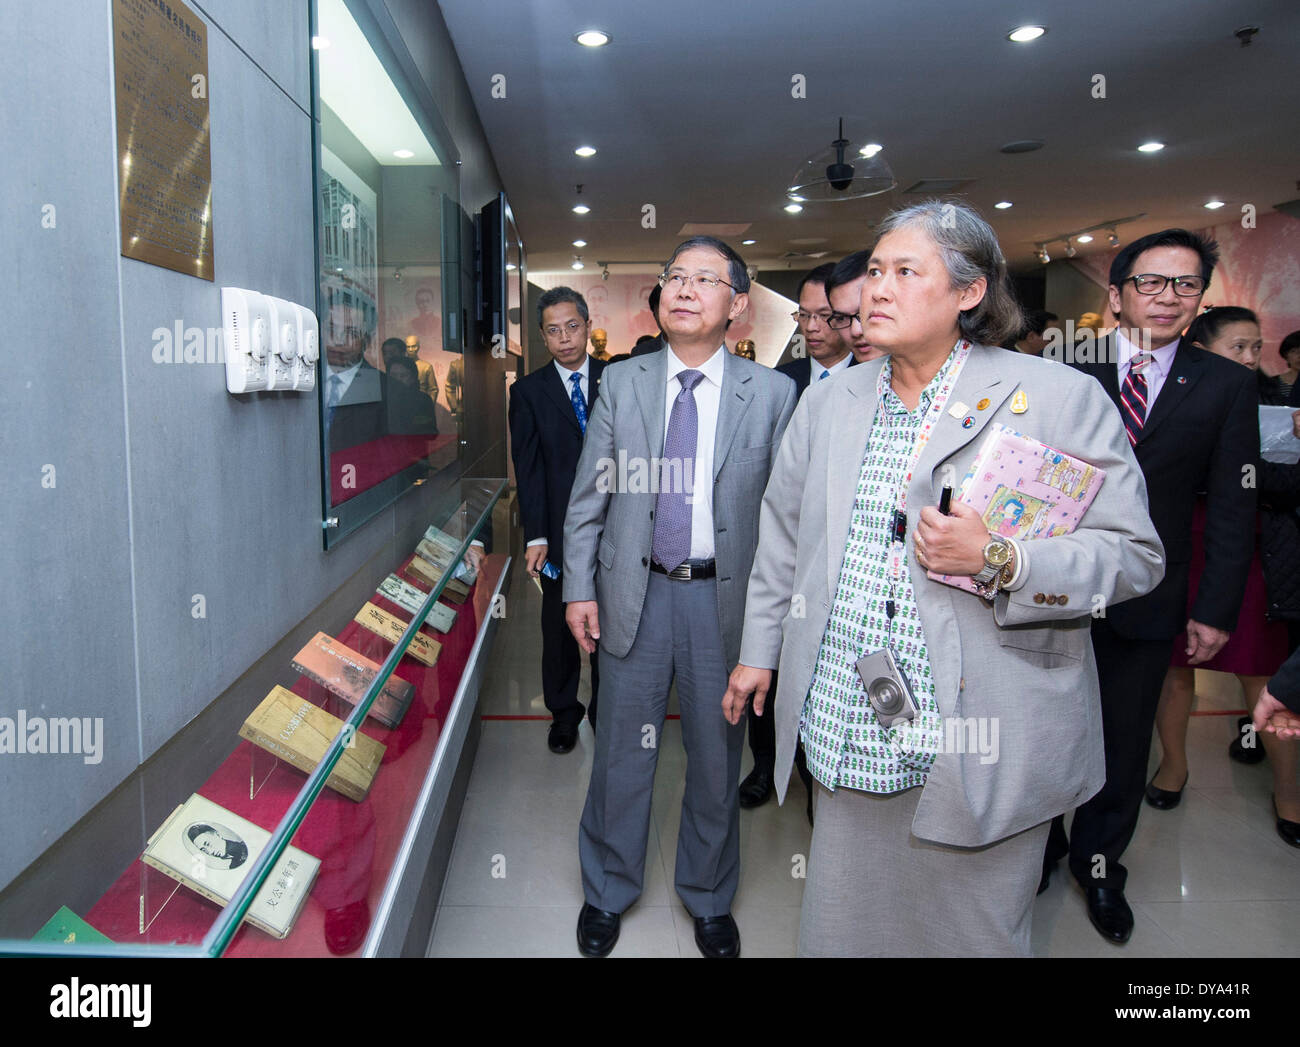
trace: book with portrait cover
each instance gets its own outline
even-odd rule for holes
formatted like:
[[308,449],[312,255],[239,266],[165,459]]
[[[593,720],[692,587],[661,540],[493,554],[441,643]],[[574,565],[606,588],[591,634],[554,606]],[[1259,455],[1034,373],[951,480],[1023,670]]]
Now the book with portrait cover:
[[[177,807],[149,840],[140,860],[221,906],[227,905],[272,834],[196,793],[184,803]],[[309,893],[320,866],[318,859],[291,845],[285,848],[246,912],[245,921],[281,940],[289,935]]]
[[[998,423],[993,423],[959,489],[958,499],[979,511],[989,532],[1006,537],[1027,540],[1070,534],[1082,519],[1104,481],[1105,471]],[[976,585],[969,576],[940,575],[927,571],[928,578],[974,593]]]
[[[240,736],[307,773],[315,769],[336,737],[345,726],[344,722],[302,697],[277,685],[246,719],[239,732]],[[380,766],[386,747],[367,735],[356,731],[325,782],[328,787],[357,802],[364,799]]]
[[[363,698],[380,669],[380,665],[320,631],[293,658],[292,667],[352,706],[356,706]],[[367,714],[388,728],[397,728],[413,701],[414,686],[410,683],[391,674]]]
[[[391,573],[380,585],[377,592],[414,616],[428,597],[428,593]],[[444,634],[448,632],[455,623],[457,612],[443,604],[435,601],[424,619],[423,623]]]
[[100,932],[66,906],[62,906],[33,937],[32,941],[46,941],[67,944],[108,943],[112,940]]

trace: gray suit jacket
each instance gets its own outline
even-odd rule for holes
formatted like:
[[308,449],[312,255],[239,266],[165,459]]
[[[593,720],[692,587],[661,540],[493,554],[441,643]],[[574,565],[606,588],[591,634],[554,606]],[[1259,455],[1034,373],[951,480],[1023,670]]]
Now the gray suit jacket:
[[[607,367],[588,425],[565,520],[563,583],[564,602],[597,600],[602,647],[618,658],[626,656],[636,636],[648,583],[656,494],[637,480],[637,471],[663,454],[668,353],[660,351]],[[713,507],[719,617],[728,671],[737,663],[744,615],[744,599],[757,540],[759,507],[782,436],[796,403],[794,382],[771,369],[728,353],[725,358],[714,454]]]
[[[1149,592],[1163,576],[1164,552],[1148,514],[1145,483],[1113,404],[1097,382],[1081,381],[1052,362],[976,345],[949,399],[949,407],[963,402],[976,423],[969,429],[945,410],[915,470],[908,494],[909,564],[943,718],[984,718],[998,729],[998,758],[940,750],[922,793],[912,829],[917,837],[957,846],[984,846],[1088,801],[1101,788],[1105,775],[1098,681],[1090,634],[1093,610]],[[783,801],[801,716],[841,571],[859,473],[877,406],[876,385],[884,361],[872,361],[809,389],[792,416],[763,503],[759,544],[749,585],[741,664],[778,669],[776,786]],[[928,579],[912,554],[911,535],[923,506],[936,504],[945,481],[958,485],[970,467],[987,426],[994,420],[1107,470],[1106,481],[1073,534],[1025,542],[1024,585],[989,604],[978,596]],[[1008,409],[1017,389],[1027,394],[1028,410],[1018,416]]]

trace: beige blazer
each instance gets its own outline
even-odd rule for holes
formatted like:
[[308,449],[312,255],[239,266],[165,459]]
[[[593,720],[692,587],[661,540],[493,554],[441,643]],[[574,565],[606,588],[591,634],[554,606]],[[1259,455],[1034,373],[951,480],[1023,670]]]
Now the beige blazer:
[[[1146,487],[1117,412],[1099,382],[1057,364],[994,347],[975,346],[947,403],[964,404],[976,423],[969,429],[945,409],[914,473],[908,496],[909,549],[921,506],[936,504],[945,479],[959,484],[972,462],[988,424],[995,420],[1107,470],[1106,481],[1074,534],[1025,542],[1024,586],[989,603],[973,594],[930,580],[909,554],[909,564],[931,659],[939,710],[945,721],[998,724],[997,761],[986,751],[940,751],[927,781],[912,825],[915,836],[951,845],[979,846],[1004,838],[1083,803],[1101,788],[1105,774],[1098,683],[1090,636],[1092,614],[1153,589],[1163,575],[1164,552],[1147,512]],[[840,575],[861,465],[877,406],[876,386],[883,360],[850,369],[833,381],[813,384],[798,405],[785,434],[763,501],[758,545],[748,588],[740,663],[780,670],[776,706],[778,796],[784,800],[804,704]],[[1009,408],[1015,393],[1024,392],[1028,409],[1016,415]]]

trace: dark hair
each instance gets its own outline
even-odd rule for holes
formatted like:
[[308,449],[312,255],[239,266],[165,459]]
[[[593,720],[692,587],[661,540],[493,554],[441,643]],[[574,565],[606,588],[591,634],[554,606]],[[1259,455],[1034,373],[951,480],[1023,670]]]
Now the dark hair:
[[574,304],[584,323],[589,322],[589,313],[587,304],[583,296],[578,292],[566,286],[559,286],[543,292],[538,301],[538,320],[539,328],[543,327],[543,315],[546,309],[559,304],[570,302]]
[[405,341],[396,337],[386,339],[381,346],[381,359],[387,361],[391,353],[396,358],[406,358],[407,348]]
[[675,248],[664,267],[665,272],[672,267],[678,256],[684,252],[696,248],[706,248],[717,252],[727,260],[729,279],[735,294],[747,293],[750,286],[750,280],[744,260],[734,249],[720,239],[710,236],[693,236],[682,242]]
[[1022,340],[1030,334],[1041,335],[1047,328],[1059,320],[1057,314],[1042,310],[1030,310],[1024,313],[1024,322],[1019,336]]
[[871,254],[871,250],[860,250],[849,255],[833,265],[831,273],[824,282],[825,292],[829,300],[832,290],[861,278],[866,274]]
[[1196,252],[1200,260],[1201,276],[1208,285],[1215,267],[1219,260],[1219,251],[1217,243],[1209,237],[1180,228],[1171,228],[1139,238],[1121,249],[1112,262],[1109,274],[1109,284],[1118,288],[1132,275],[1131,269],[1137,257],[1149,249],[1161,247],[1186,247]]
[[1197,316],[1188,328],[1184,336],[1188,343],[1199,342],[1201,346],[1205,347],[1218,336],[1222,329],[1230,323],[1247,322],[1258,324],[1258,318],[1254,312],[1244,307],[1224,306],[1209,309]]
[[796,302],[801,298],[803,289],[810,283],[825,286],[836,265],[828,262],[818,266],[807,273],[799,283],[796,293]]
[[632,357],[640,356],[659,351],[662,347],[660,339],[654,336],[644,336],[635,343],[635,344],[628,355]]
[[876,229],[879,237],[911,225],[918,225],[937,247],[954,289],[966,288],[982,277],[986,282],[985,293],[978,304],[959,313],[958,323],[961,336],[974,342],[993,346],[1000,345],[1023,327],[1021,310],[1011,289],[1004,257],[993,229],[974,208],[962,203],[931,199],[891,212]]
[[411,375],[418,383],[418,369],[414,361],[407,357],[403,356],[402,358],[394,359],[390,361],[386,361],[387,368],[387,372],[390,376],[395,370],[402,370],[409,369]]
[[1283,338],[1279,346],[1279,353],[1285,362],[1287,353],[1293,350],[1300,349],[1300,329],[1290,333]]
[[660,285],[657,282],[652,289],[648,297],[648,306],[656,322],[659,323],[658,313],[658,309],[662,292]]

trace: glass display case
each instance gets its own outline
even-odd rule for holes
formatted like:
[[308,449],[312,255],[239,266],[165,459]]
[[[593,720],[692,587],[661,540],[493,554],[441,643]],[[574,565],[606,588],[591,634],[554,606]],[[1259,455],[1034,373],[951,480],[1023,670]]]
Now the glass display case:
[[445,491],[428,521],[416,520],[331,601],[308,618],[0,894],[0,954],[40,954],[207,956],[347,956],[422,953],[441,875],[436,845],[449,797],[472,763],[478,680],[503,605],[510,526],[492,520],[505,480],[467,478]]

